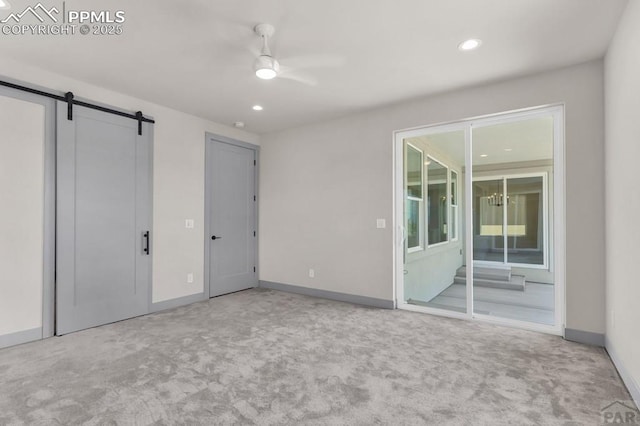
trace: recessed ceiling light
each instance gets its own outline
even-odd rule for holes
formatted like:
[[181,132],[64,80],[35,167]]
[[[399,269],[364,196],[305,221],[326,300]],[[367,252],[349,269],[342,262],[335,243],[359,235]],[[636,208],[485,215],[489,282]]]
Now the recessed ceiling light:
[[508,152],[512,151],[512,148],[505,148],[504,151]]
[[489,156],[486,154],[482,154],[481,153],[480,157],[484,158]]
[[477,48],[482,44],[481,40],[477,39],[469,39],[467,40],[462,42],[458,45],[458,49],[461,51],[468,51],[473,50]]
[[253,110],[258,111],[262,111],[263,109],[263,107],[259,105],[254,105],[252,108]]

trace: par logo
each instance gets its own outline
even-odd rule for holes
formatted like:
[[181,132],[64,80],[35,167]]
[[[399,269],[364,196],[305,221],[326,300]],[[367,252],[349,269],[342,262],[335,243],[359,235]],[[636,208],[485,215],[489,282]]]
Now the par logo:
[[3,20],[0,23],[20,23],[22,19],[31,16],[35,17],[40,23],[44,23],[46,21],[44,20],[51,21],[56,24],[58,21],[55,15],[59,15],[59,10],[55,7],[48,9],[41,3],[39,3],[35,6],[29,6],[20,13],[12,13],[7,17]]
[[633,401],[615,401],[605,406],[601,409],[601,424],[606,425],[611,424],[640,425],[640,411],[636,407]]

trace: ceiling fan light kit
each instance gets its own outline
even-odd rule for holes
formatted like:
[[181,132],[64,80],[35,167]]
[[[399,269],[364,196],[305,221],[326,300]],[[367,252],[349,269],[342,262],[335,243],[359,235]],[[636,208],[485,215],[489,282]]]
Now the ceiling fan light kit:
[[277,60],[270,56],[264,55],[260,55],[256,60],[254,64],[255,75],[259,78],[267,80],[275,78],[278,74],[280,70],[280,66]]
[[255,33],[262,38],[263,43],[260,55],[256,60],[254,64],[255,75],[259,78],[267,80],[275,78],[280,71],[280,66],[278,62],[272,55],[268,45],[268,40],[274,33],[274,27],[269,24],[259,24],[254,27]]

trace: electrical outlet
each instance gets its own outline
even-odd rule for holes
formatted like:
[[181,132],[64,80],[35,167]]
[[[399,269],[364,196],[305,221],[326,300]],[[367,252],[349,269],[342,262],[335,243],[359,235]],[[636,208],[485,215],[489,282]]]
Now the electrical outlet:
[[314,269],[309,269],[309,276],[310,278],[314,278],[315,277],[315,273]]
[[185,228],[189,229],[193,229],[194,227],[194,220],[192,219],[186,219],[185,222]]
[[376,221],[376,225],[378,229],[384,229],[386,226],[386,220],[384,219],[377,219]]
[[187,276],[187,283],[193,283],[194,281],[194,274],[192,273],[188,273]]

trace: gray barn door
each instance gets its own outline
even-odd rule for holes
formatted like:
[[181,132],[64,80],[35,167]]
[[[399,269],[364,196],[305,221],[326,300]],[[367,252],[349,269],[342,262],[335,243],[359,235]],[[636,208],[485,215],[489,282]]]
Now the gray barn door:
[[207,144],[207,177],[209,232],[208,238],[209,250],[209,293],[212,297],[257,286],[256,259],[257,248],[256,225],[256,150],[210,139]]
[[151,166],[152,139],[150,124],[143,124],[143,135],[139,137],[135,120],[77,106],[73,107],[73,121],[67,120],[67,105],[59,101],[57,115],[57,246],[56,328],[59,335],[148,313],[149,308],[151,268],[150,243],[151,219]]

